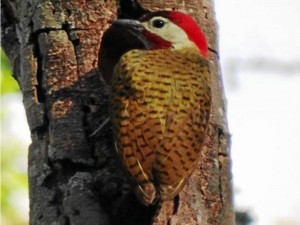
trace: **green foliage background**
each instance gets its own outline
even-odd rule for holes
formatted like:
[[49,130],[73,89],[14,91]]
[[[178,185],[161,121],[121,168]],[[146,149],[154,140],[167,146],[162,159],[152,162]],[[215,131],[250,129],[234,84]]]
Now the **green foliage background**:
[[28,146],[24,146],[24,144],[7,131],[6,127],[9,126],[8,121],[14,120],[8,111],[6,104],[9,96],[20,94],[18,85],[16,81],[12,76],[12,70],[10,62],[2,50],[1,51],[1,60],[0,64],[1,70],[1,140],[1,224],[6,225],[23,225],[28,224],[28,206],[25,206],[21,199],[28,198],[28,192],[27,169],[23,166],[27,156],[27,150]]
[[2,49],[1,52],[1,96],[7,94],[17,92],[19,91],[19,87],[16,81],[12,76],[12,69],[11,64],[9,60],[3,51]]

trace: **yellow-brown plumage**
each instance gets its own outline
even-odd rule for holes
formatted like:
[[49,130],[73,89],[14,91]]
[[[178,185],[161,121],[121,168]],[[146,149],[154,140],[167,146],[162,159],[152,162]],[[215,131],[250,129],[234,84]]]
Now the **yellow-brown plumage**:
[[136,193],[145,204],[151,204],[156,199],[168,200],[173,198],[182,188],[190,174],[199,156],[209,117],[211,103],[210,74],[207,60],[202,57],[198,49],[194,47],[180,49],[132,50],[122,56],[115,68],[111,84],[112,90],[112,118],[113,128],[116,139],[116,146],[118,151],[122,156],[123,162],[129,172],[135,179],[137,183]]

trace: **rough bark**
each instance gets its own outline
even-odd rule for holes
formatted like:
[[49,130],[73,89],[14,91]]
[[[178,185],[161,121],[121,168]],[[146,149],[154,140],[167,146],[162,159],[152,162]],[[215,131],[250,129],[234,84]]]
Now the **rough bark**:
[[[1,5],[2,45],[14,66],[14,75],[20,85],[23,95],[23,100],[31,132],[32,143],[29,148],[29,162],[28,169],[30,188],[30,225],[51,224],[67,225],[92,224],[141,225],[152,224],[152,218],[159,206],[144,207],[140,204],[132,193],[129,180],[114,150],[110,127],[106,125],[96,137],[89,137],[108,117],[108,90],[97,69],[100,43],[103,32],[107,27],[107,20],[116,17],[117,6],[115,1],[83,0],[9,0],[4,0]],[[198,166],[184,189],[173,203],[159,211],[157,217],[162,225],[172,224],[223,225],[234,225],[229,152],[229,139],[224,102],[225,102],[217,55],[217,39],[212,0],[180,0],[150,1],[141,1],[143,7],[151,10],[172,9],[184,10],[196,18],[209,38],[212,76],[213,106],[210,127]]]

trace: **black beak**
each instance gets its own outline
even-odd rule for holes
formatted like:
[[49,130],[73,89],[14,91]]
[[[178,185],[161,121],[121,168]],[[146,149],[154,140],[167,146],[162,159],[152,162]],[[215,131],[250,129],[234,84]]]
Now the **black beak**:
[[131,31],[135,33],[142,33],[145,29],[143,25],[138,21],[137,20],[125,19],[116,19],[118,20],[113,20],[107,21],[110,23],[117,26],[120,26]]
[[145,49],[151,49],[152,47],[152,43],[146,38],[144,34],[145,28],[138,20],[126,19],[115,19],[117,20],[113,20],[107,21],[113,25],[118,26],[119,26],[127,30],[140,40],[145,47]]

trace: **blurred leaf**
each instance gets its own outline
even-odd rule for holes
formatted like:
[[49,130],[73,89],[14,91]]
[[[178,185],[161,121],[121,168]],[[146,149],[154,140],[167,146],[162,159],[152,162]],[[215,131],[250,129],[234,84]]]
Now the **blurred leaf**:
[[[26,167],[26,163],[23,162],[26,158],[26,153],[19,150],[23,148],[17,142],[9,147],[5,143],[1,143],[1,180],[2,178],[1,187],[1,197],[2,217],[1,215],[2,224],[9,225],[23,225],[28,224],[27,217],[27,211],[24,207],[26,204],[28,197],[28,181]],[[1,135],[1,139],[4,135]],[[29,206],[25,206],[27,208]],[[5,137],[8,138],[8,136]]]
[[0,64],[1,70],[1,95],[13,92],[17,92],[21,90],[20,89],[17,82],[12,76],[12,68],[11,64],[9,60],[1,48],[1,60]]
[[[14,126],[12,121],[16,121],[10,108],[16,109],[17,108],[11,96],[16,95],[21,95],[17,93],[11,94],[8,91],[1,99],[1,133],[1,140],[0,144],[1,150],[1,191],[1,220],[0,224],[7,225],[24,225],[28,224],[28,189],[27,166],[27,155],[26,146],[24,143],[10,128]],[[22,104],[20,100],[20,104]]]

